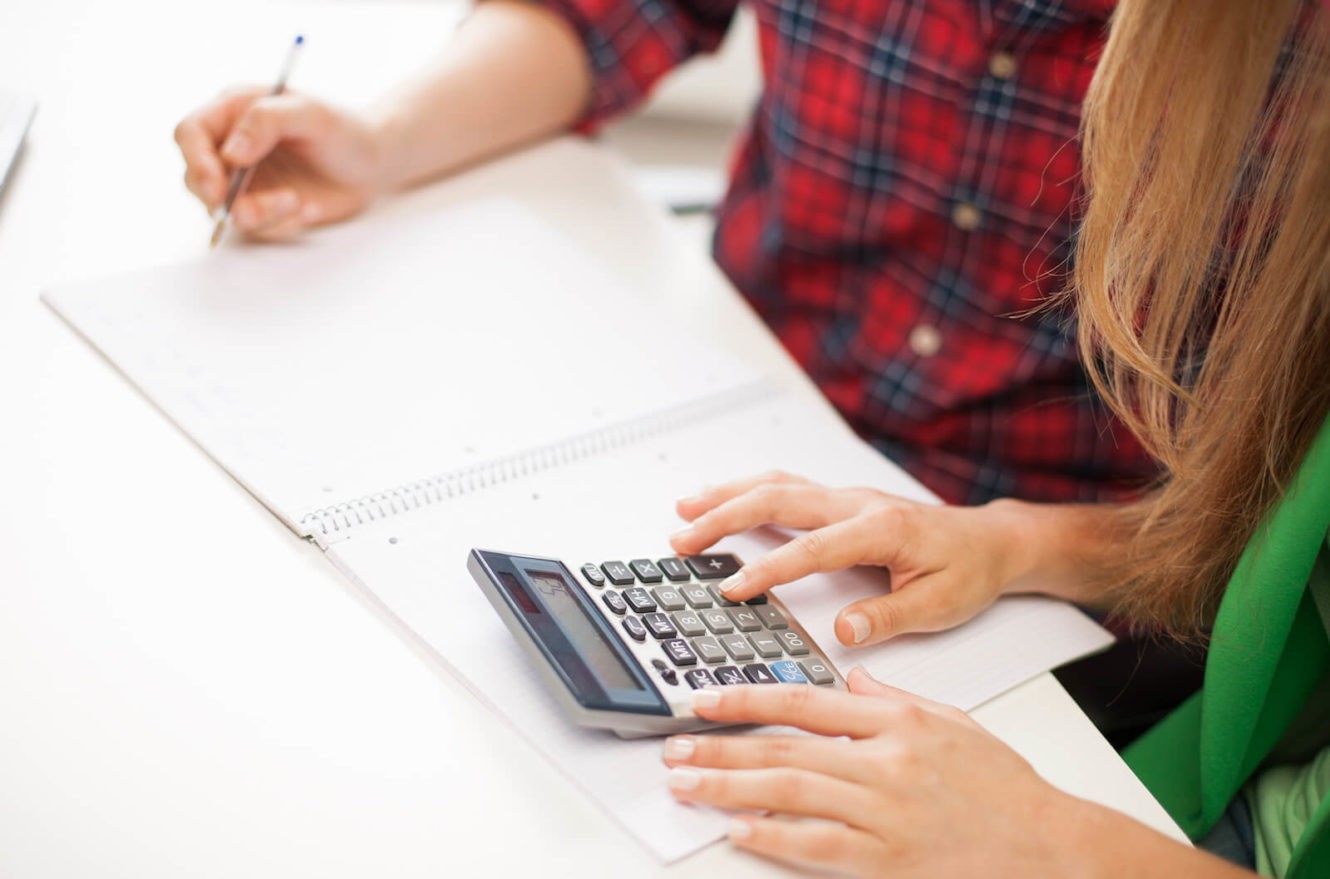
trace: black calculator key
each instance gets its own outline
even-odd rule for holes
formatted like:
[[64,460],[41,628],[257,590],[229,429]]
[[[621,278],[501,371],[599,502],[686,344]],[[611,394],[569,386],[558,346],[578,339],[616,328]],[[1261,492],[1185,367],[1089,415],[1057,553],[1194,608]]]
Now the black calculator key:
[[747,684],[748,680],[740,669],[735,666],[723,666],[713,670],[714,676],[721,685],[740,685]]
[[737,607],[739,603],[724,596],[717,584],[709,584],[706,588],[711,597],[713,598],[716,604],[725,607]]
[[644,587],[634,587],[624,590],[622,594],[624,599],[633,610],[638,613],[648,613],[656,610],[657,606],[650,594]]
[[681,634],[690,637],[705,634],[707,630],[698,614],[692,611],[687,610],[673,613],[670,617]]
[[710,595],[706,587],[696,584],[680,586],[680,591],[693,609],[699,609],[709,608],[713,606],[713,602]]
[[822,685],[834,683],[834,676],[830,669],[824,661],[808,659],[798,663],[799,667],[813,684]]
[[762,632],[748,636],[749,641],[758,655],[765,659],[778,658],[782,653],[780,643],[772,633]]
[[666,585],[653,588],[651,594],[662,610],[670,611],[683,610],[687,604],[679,590],[671,586]]
[[674,582],[686,582],[689,578],[689,574],[688,570],[682,562],[677,558],[673,557],[658,559],[657,565],[663,573],[665,577]]
[[736,629],[741,632],[751,632],[760,630],[762,625],[758,616],[754,610],[746,608],[736,608],[728,611],[728,614],[732,620]]
[[695,652],[705,663],[712,664],[725,661],[727,657],[716,638],[711,636],[704,636],[692,639],[691,644]]
[[708,669],[695,669],[685,673],[685,679],[691,688],[696,689],[711,686],[718,686],[717,682]]
[[786,619],[780,611],[774,607],[771,606],[757,607],[755,611],[767,628],[775,630],[788,628],[788,623]]
[[622,620],[622,625],[624,629],[635,641],[642,642],[646,639],[647,630],[642,621],[642,619],[636,616],[627,616]]
[[644,583],[652,584],[661,582],[663,578],[662,573],[655,563],[648,559],[637,559],[629,562],[630,567],[640,580]]
[[604,586],[606,581],[604,576],[596,565],[591,562],[582,566],[581,571],[585,579],[593,586],[598,588]]
[[721,635],[718,639],[725,649],[734,660],[740,662],[752,660],[755,655],[753,647],[743,635],[739,634]]
[[769,600],[767,595],[763,593],[743,601],[743,604],[752,606],[765,605],[767,604]]
[[646,627],[657,640],[677,637],[678,631],[668,617],[663,613],[647,613],[643,618]]
[[744,666],[743,671],[746,677],[753,683],[763,684],[764,683],[777,683],[777,679],[766,665],[759,663],[756,663]]
[[807,643],[798,633],[788,630],[782,630],[774,633],[777,638],[781,641],[786,651],[792,656],[800,656],[809,654],[810,651]]
[[634,578],[629,568],[622,561],[609,561],[601,564],[601,569],[612,584],[619,586],[629,585],[634,583]]
[[660,672],[661,679],[670,685],[677,685],[678,681],[677,673],[673,668],[668,668]]
[[683,640],[678,638],[660,642],[663,650],[675,666],[693,666],[697,664],[697,657],[690,646]]
[[715,555],[701,555],[688,557],[686,561],[688,566],[698,579],[709,580],[723,579],[737,572],[741,566],[740,562],[735,556],[728,554],[717,554]]
[[621,616],[627,612],[627,606],[622,596],[618,593],[611,590],[605,592],[602,596],[603,603],[614,613]]
[[715,609],[699,611],[699,614],[712,633],[717,634],[725,634],[733,632],[733,625],[728,615],[723,611]]

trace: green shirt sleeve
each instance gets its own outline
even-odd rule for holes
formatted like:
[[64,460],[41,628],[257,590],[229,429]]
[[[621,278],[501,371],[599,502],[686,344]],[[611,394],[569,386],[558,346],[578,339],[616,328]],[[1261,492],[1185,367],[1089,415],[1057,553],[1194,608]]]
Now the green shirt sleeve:
[[[1266,769],[1248,784],[1244,792],[1251,813],[1258,873],[1279,879],[1288,874],[1298,844],[1309,827],[1325,820],[1323,813],[1330,810],[1330,688],[1324,683],[1307,707],[1305,714],[1276,749],[1306,750],[1307,741],[1315,742],[1318,748],[1311,759]],[[1308,586],[1330,636],[1330,542],[1329,538],[1313,569]]]

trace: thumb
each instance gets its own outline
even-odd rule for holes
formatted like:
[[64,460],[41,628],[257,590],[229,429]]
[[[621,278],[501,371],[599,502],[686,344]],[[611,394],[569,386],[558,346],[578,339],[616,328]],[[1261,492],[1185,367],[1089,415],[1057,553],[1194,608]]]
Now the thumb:
[[254,164],[264,158],[282,141],[315,138],[327,128],[329,115],[323,106],[301,95],[283,94],[261,98],[253,103],[237,120],[220,151],[223,158],[232,166],[241,167]]
[[876,679],[861,666],[855,666],[846,676],[846,683],[849,691],[856,694],[883,697],[892,697],[905,695],[903,691],[888,685]]
[[922,587],[918,580],[888,594],[856,602],[846,607],[838,614],[834,627],[838,639],[845,645],[860,646],[876,643],[902,634],[943,629],[957,623],[952,606],[955,602],[946,599],[947,587],[935,582]]

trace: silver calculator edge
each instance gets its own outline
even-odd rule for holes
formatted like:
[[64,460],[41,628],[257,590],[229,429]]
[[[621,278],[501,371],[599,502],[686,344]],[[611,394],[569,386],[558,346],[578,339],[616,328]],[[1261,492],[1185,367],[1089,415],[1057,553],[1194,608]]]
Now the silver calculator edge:
[[[681,679],[677,685],[665,690],[648,672],[647,680],[670,708],[671,716],[636,714],[630,712],[586,709],[574,696],[502,596],[477,553],[468,553],[468,570],[532,664],[545,685],[569,718],[579,726],[610,730],[622,738],[637,738],[720,728],[727,725],[699,719],[691,710],[691,687]],[[640,663],[641,657],[633,642],[623,637],[614,623],[615,618],[606,614],[599,601],[594,600],[596,592],[585,585],[579,571],[569,567],[563,559],[521,552],[520,556],[559,564],[569,573],[577,588],[592,599],[591,603],[599,614],[610,623],[615,635]],[[783,613],[793,630],[805,639],[812,649],[825,659],[825,653],[778,598],[769,594],[769,602]],[[826,663],[835,680],[824,687],[846,689],[843,675],[828,659]]]

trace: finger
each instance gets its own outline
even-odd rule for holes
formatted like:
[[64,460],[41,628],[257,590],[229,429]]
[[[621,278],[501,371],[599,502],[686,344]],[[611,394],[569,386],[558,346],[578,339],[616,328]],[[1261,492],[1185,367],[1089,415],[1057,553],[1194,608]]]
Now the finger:
[[684,801],[707,803],[721,808],[767,810],[787,814],[835,819],[859,827],[875,813],[872,795],[867,787],[804,770],[787,768],[740,770],[701,769],[689,766],[672,768],[669,774],[670,791],[676,798]]
[[706,487],[696,495],[680,499],[676,503],[676,510],[682,518],[689,521],[720,504],[764,484],[810,484],[808,479],[776,470],[766,472],[719,485]]
[[847,673],[845,678],[848,689],[853,693],[884,698],[919,698],[909,692],[887,684],[875,678],[861,666],[856,666]]
[[325,133],[331,123],[331,116],[324,106],[304,96],[295,94],[283,94],[261,98],[252,103],[236,121],[220,150],[221,156],[231,167],[245,167],[256,163],[266,156],[281,142],[314,139]]
[[215,208],[225,196],[229,173],[218,151],[218,146],[225,138],[244,111],[262,92],[256,89],[247,89],[226,94],[183,119],[174,130],[174,138],[186,163],[185,184],[210,210]]
[[670,766],[687,765],[716,769],[798,768],[859,783],[868,777],[861,770],[861,759],[850,750],[852,745],[841,739],[795,736],[762,735],[756,736],[674,736],[666,741],[664,749],[665,763]]
[[750,723],[788,725],[821,735],[865,738],[877,735],[887,723],[882,700],[862,698],[842,691],[797,684],[793,685],[759,685],[718,688],[710,687],[694,692],[693,705],[695,712],[706,719],[731,723]]
[[808,531],[765,555],[745,564],[743,568],[720,584],[719,589],[731,600],[742,601],[767,591],[772,587],[797,580],[814,573],[842,570],[860,564],[875,563],[882,538],[863,518],[858,516],[814,530]]
[[856,875],[868,875],[881,870],[889,854],[884,844],[870,833],[838,823],[794,821],[745,815],[732,818],[727,835],[731,842],[739,847],[765,856],[803,866]]
[[763,483],[718,505],[693,520],[692,524],[672,535],[671,544],[676,552],[689,555],[701,552],[724,537],[768,524],[800,529],[819,528],[853,515],[863,506],[863,496],[857,492],[829,489],[818,485],[801,483]]
[[914,632],[932,632],[949,628],[969,619],[982,607],[967,613],[960,602],[962,587],[949,578],[936,575],[917,578],[887,594],[858,601],[841,609],[833,626],[837,637],[843,644],[863,646],[880,642],[902,634]]
[[966,725],[979,726],[967,713],[952,705],[934,701],[878,681],[860,666],[856,666],[846,677],[847,685],[851,693],[917,706],[931,713],[954,719],[962,720]]
[[250,191],[235,200],[230,216],[235,227],[249,235],[259,236],[293,220],[299,221],[301,201],[296,191],[288,187],[280,187],[272,190]]
[[298,215],[285,220],[253,231],[243,233],[249,238],[260,241],[269,242],[277,242],[288,241],[298,236],[305,231],[307,227]]

